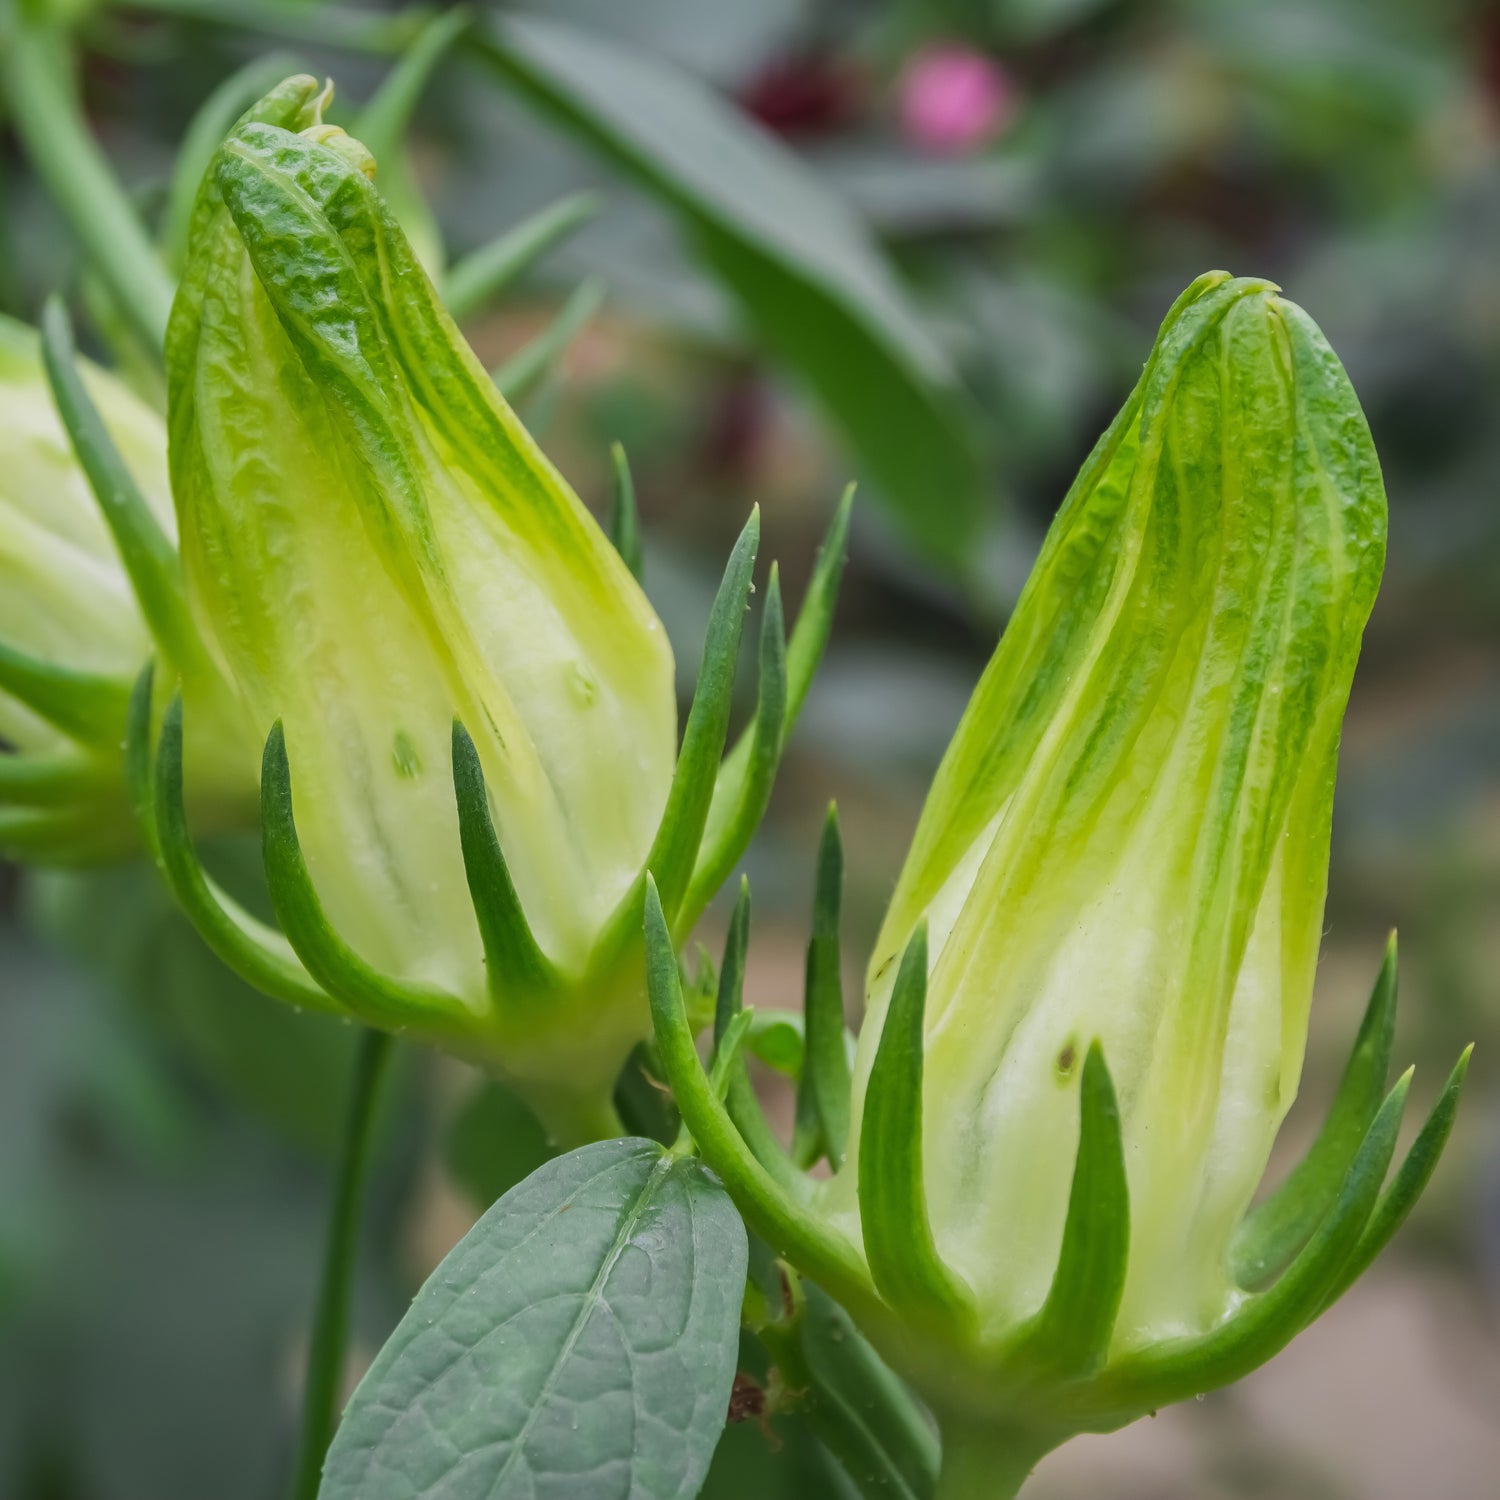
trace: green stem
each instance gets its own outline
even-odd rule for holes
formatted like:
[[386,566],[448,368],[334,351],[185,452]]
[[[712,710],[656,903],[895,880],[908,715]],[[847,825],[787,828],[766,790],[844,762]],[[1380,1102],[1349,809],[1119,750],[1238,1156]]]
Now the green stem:
[[942,1423],[942,1463],[934,1500],[1014,1500],[1038,1463],[1052,1445],[998,1426],[973,1426],[952,1422]]
[[326,1455],[335,1428],[344,1367],[354,1266],[364,1193],[373,1144],[373,1123],[380,1086],[391,1052],[391,1037],[369,1029],[360,1037],[329,1225],[308,1359],[302,1411],[302,1425],[292,1494],[293,1500],[316,1500]]
[[22,13],[0,38],[0,83],[8,97],[14,126],[36,171],[85,250],[91,264],[141,339],[160,358],[174,290],[172,281],[115,174],[86,125],[69,75],[70,61],[61,32],[25,19]]

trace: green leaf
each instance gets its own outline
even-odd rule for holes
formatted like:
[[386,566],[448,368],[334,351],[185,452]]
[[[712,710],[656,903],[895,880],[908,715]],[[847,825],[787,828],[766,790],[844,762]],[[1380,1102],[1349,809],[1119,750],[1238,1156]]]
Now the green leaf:
[[700,83],[660,61],[554,21],[510,16],[475,31],[469,44],[520,92],[590,148],[635,178],[677,215],[712,268],[735,294],[751,324],[772,350],[805,377],[846,432],[912,537],[932,556],[956,565],[968,560],[985,504],[970,433],[960,415],[964,402],[945,358],[912,309],[865,226],[843,203],[821,187],[776,141]]
[[724,1422],[735,1367],[747,1255],[745,1231],[725,1192],[698,1161],[666,1155],[655,1142],[629,1138],[593,1144],[548,1163],[494,1205],[435,1271],[357,1389],[329,1454],[320,1500],[461,1500],[482,1495],[487,1500],[600,1500],[686,1500],[697,1493]]

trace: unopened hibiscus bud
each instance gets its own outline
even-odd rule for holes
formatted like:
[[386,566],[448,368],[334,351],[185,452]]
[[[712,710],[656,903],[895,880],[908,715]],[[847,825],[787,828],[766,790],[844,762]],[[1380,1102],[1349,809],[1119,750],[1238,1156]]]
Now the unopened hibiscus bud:
[[[135,833],[125,795],[122,749],[130,689],[152,650],[150,633],[113,538],[68,439],[48,385],[38,333],[0,317],[0,737],[7,752],[0,760],[0,849],[31,860],[75,862],[118,853],[134,845]],[[166,428],[156,413],[98,367],[84,363],[78,372],[109,434],[163,529],[172,525],[166,470]]]
[[[1385,555],[1385,498],[1370,435],[1344,372],[1314,324],[1267,283],[1215,274],[1199,279],[1171,310],[1137,389],[1090,457],[1055,521],[1029,583],[938,772],[871,961],[866,1015],[853,1070],[848,1150],[832,1181],[797,1199],[762,1162],[745,1159],[701,1096],[684,1110],[710,1162],[751,1201],[773,1243],[864,1308],[868,1330],[931,1399],[948,1436],[944,1494],[1008,1494],[1040,1454],[1077,1431],[1110,1429],[1162,1404],[1234,1379],[1273,1353],[1344,1289],[1389,1237],[1427,1177],[1451,1120],[1462,1063],[1407,1165],[1381,1198],[1407,1080],[1382,1102],[1394,1003],[1394,948],[1323,1138],[1282,1190],[1250,1212],[1275,1134],[1297,1090],[1323,917],[1335,768],[1342,714]],[[669,1036],[672,1012],[664,970],[652,998]],[[691,1070],[679,1046],[672,1082],[692,1098]]]
[[771,682],[782,684],[775,722],[717,778],[734,657],[754,558],[754,524],[737,549],[711,628],[709,690],[694,707],[678,767],[673,656],[660,623],[628,567],[508,407],[458,332],[373,182],[375,165],[359,143],[320,123],[313,83],[300,118],[242,123],[221,149],[198,217],[168,337],[172,477],[191,605],[201,631],[237,689],[249,736],[263,743],[263,826],[272,897],[295,960],[206,896],[173,824],[182,779],[173,762],[184,724],[190,742],[196,708],[190,688],[163,728],[157,791],[164,859],[219,950],[268,989],[429,1039],[494,1066],[563,1137],[609,1129],[609,1091],[624,1056],[648,1029],[638,924],[646,861],[672,869],[676,915],[685,922],[748,836],[743,815],[764,792],[786,722],[786,659],[775,592]]

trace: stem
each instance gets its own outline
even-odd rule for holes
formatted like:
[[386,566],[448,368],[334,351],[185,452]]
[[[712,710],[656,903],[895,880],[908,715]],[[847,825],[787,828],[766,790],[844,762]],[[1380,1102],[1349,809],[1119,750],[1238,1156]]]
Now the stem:
[[33,166],[86,251],[91,264],[143,342],[160,360],[174,286],[113,170],[87,128],[69,75],[69,57],[60,32],[17,16],[0,41],[0,81],[10,101],[13,122]]
[[1014,1500],[1037,1465],[1053,1445],[999,1426],[975,1426],[947,1421],[942,1426],[942,1463],[935,1500]]
[[352,1090],[342,1143],[307,1364],[300,1437],[292,1500],[316,1500],[326,1454],[335,1429],[348,1331],[354,1263],[373,1140],[372,1125],[380,1087],[391,1052],[391,1038],[384,1033],[367,1029],[361,1036],[355,1060]]

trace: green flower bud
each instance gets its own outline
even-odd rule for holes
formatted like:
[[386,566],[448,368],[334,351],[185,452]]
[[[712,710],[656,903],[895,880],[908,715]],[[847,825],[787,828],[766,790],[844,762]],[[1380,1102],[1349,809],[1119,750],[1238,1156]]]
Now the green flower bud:
[[[1451,1121],[1462,1063],[1404,1169],[1381,1198],[1406,1080],[1381,1104],[1394,1006],[1394,948],[1324,1135],[1286,1186],[1247,1213],[1300,1075],[1324,906],[1340,721],[1385,556],[1385,497],[1369,432],[1346,376],[1316,326],[1267,282],[1201,277],[1171,310],[1138,386],[1083,468],[938,772],[870,964],[865,1022],[842,1103],[820,1115],[850,1121],[847,1154],[826,1184],[789,1179],[753,1124],[741,1138],[699,1086],[653,949],[653,1004],[668,1069],[700,1146],[774,1244],[851,1304],[871,1335],[934,1403],[949,1441],[944,1494],[969,1495],[980,1475],[1022,1477],[1038,1455],[1076,1431],[1106,1429],[1253,1369],[1339,1295],[1390,1236],[1429,1174]],[[839,1058],[815,1073],[809,1097],[837,1095]],[[731,1081],[723,1093],[738,1124],[745,1106]],[[809,1068],[816,1014],[809,986]]]
[[1376,457],[1348,380],[1308,317],[1264,282],[1206,277],[1169,321],[1136,394],[1094,453],[1072,491],[938,772],[871,959],[866,1027],[856,1067],[856,1102],[867,1084],[900,957],[919,922],[928,924],[925,1085],[928,1208],[941,1249],[997,1328],[1018,1324],[1043,1302],[1056,1264],[1078,1136],[1077,1082],[1089,1044],[1100,1041],[1119,1096],[1132,1211],[1130,1264],[1114,1339],[1121,1348],[1212,1328],[1236,1301],[1228,1250],[1297,1089],[1323,917],[1335,766],[1343,709],[1385,556],[1385,499]]
[[[73,862],[121,852],[135,843],[120,755],[131,686],[152,650],[150,633],[115,544],[65,432],[48,386],[38,334],[22,325],[0,317],[0,670],[0,738],[12,753],[0,761],[0,848],[28,860]],[[164,426],[158,415],[104,371],[83,362],[80,373],[99,414],[162,528],[172,527]]]
[[207,647],[237,689],[247,739],[264,742],[263,821],[273,901],[297,960],[209,894],[184,852],[173,809],[182,781],[173,759],[198,710],[190,684],[164,727],[156,787],[163,853],[175,886],[223,954],[271,991],[416,1034],[488,1063],[517,1087],[562,1137],[609,1129],[608,1092],[627,1052],[649,1030],[639,940],[645,866],[673,873],[674,913],[685,927],[753,830],[788,718],[787,657],[775,587],[766,611],[775,711],[719,773],[735,654],[754,557],[753,521],[730,564],[679,764],[673,657],[665,632],[630,569],[512,412],[459,333],[373,181],[374,164],[360,143],[320,123],[313,80],[281,86],[281,120],[247,119],[225,141],[201,198],[167,342],[171,468],[190,606]]

